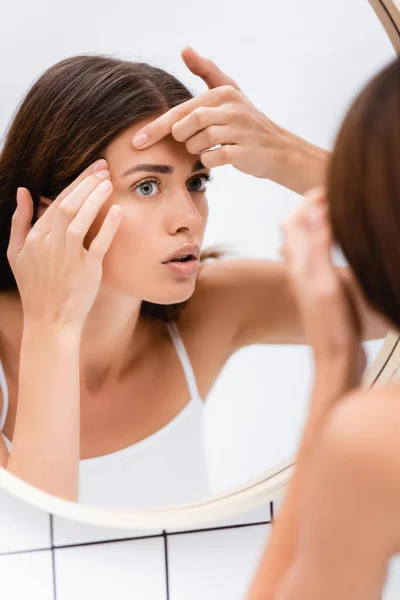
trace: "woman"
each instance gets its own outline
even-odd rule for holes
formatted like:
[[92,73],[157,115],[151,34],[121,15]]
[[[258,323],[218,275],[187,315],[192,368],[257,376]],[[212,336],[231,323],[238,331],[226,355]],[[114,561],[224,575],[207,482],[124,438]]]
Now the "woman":
[[[248,595],[247,600],[334,600],[376,600],[382,594],[390,558],[400,551],[400,387],[395,382],[385,388],[357,389],[362,373],[362,350],[357,319],[341,290],[330,260],[331,240],[340,244],[369,303],[392,324],[394,330],[400,330],[400,293],[397,262],[400,219],[400,186],[398,162],[400,147],[400,59],[397,58],[378,74],[360,93],[348,112],[336,140],[326,185],[326,201],[322,191],[310,193],[308,200],[285,225],[286,243],[284,248],[307,337],[313,347],[315,360],[315,380],[308,419],[299,453],[298,465],[271,537]],[[312,225],[307,222],[309,208],[318,209]]]
[[[130,140],[155,118],[193,98],[175,77],[148,65],[98,56],[77,56],[54,65],[36,81],[19,108],[6,137],[0,160],[0,221],[2,229],[0,263],[1,314],[8,314],[0,325],[1,355],[10,394],[3,429],[8,446],[1,446],[2,465],[26,481],[56,495],[73,500],[92,500],[84,485],[102,494],[128,482],[120,492],[130,494],[136,507],[140,504],[139,492],[150,472],[156,472],[152,497],[169,485],[172,490],[185,475],[187,464],[205,474],[200,444],[202,403],[228,358],[241,347],[255,343],[306,342],[285,264],[280,261],[248,260],[216,261],[198,266],[208,211],[205,189],[210,170],[181,142],[168,135],[147,149],[134,149]],[[248,126],[239,132],[249,161],[235,164],[253,175],[279,179],[286,171],[284,145],[299,152],[293,135],[275,126],[277,153],[274,157],[270,123],[241,93],[237,102]],[[337,274],[349,288],[363,316],[366,339],[384,336],[388,326],[365,304],[348,269],[340,269]],[[172,457],[163,455],[165,438],[176,434],[177,422],[193,443]],[[224,103],[226,84],[213,91],[215,103],[223,90],[218,114],[226,117],[228,132],[237,133],[235,113]],[[176,252],[190,256],[187,264],[170,263]],[[120,206],[120,219],[112,219],[111,206]],[[292,172],[304,186],[297,160]],[[264,163],[270,164],[270,172],[252,171]],[[119,475],[112,483],[108,466]],[[262,145],[261,122],[266,124]],[[102,191],[98,181],[110,183]],[[251,144],[256,132],[260,144]],[[108,495],[111,505],[119,499]],[[312,164],[317,162],[314,148]]]

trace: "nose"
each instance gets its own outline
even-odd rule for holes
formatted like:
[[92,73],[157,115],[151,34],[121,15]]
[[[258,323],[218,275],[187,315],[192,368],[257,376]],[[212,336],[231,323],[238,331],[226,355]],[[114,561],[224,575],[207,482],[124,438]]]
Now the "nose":
[[196,201],[187,189],[180,191],[176,191],[168,203],[166,203],[168,216],[168,228],[171,234],[184,230],[188,230],[196,233],[201,232],[204,225],[204,221],[207,216],[207,203],[203,197],[196,202]]

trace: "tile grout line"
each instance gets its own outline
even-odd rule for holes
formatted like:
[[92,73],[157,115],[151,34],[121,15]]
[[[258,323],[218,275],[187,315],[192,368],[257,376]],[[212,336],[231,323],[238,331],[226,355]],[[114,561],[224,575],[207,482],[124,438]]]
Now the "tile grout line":
[[[58,545],[54,545],[53,522],[53,515],[49,515],[50,521],[51,547],[37,548],[4,552],[0,552],[0,556],[5,556],[18,554],[22,554],[52,550],[63,549],[112,543],[118,543],[138,540],[164,537],[164,533],[124,538],[114,538],[88,542],[84,542]],[[211,531],[217,531],[234,529],[247,527],[251,527],[271,524],[271,520],[266,521],[256,522],[251,523],[251,522],[239,524],[213,527],[190,530],[182,530],[169,532],[165,531],[165,535],[168,536],[203,533]]]
[[271,524],[270,520],[266,521],[256,522],[251,522],[239,524],[222,526],[209,528],[205,528],[190,530],[184,530],[169,532],[167,532],[167,536],[182,535],[194,533],[199,533],[213,531],[217,531],[235,529],[247,527],[251,527]]
[[170,600],[169,579],[169,572],[168,551],[168,544],[167,535],[165,530],[163,530],[164,546],[165,569],[166,581],[166,600]]
[[73,543],[69,544],[57,545],[56,544],[55,549],[65,549],[69,548],[90,546],[97,545],[112,543],[119,543],[138,540],[158,538],[162,537],[162,534],[153,534],[151,535],[146,535],[134,537],[122,538],[113,538],[88,542]]
[[5,552],[0,552],[0,557],[5,556],[21,554],[31,553],[47,551],[51,550],[51,547],[45,547],[43,548],[38,548],[22,550],[17,550]]
[[50,539],[51,543],[52,561],[53,584],[53,600],[57,600],[57,596],[56,575],[55,559],[54,542],[53,518],[53,517],[52,513],[51,515],[50,513]]

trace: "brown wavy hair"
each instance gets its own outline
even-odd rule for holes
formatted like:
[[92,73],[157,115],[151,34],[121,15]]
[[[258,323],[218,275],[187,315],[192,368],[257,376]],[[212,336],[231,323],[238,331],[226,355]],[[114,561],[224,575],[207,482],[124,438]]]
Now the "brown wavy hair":
[[[12,216],[16,208],[16,192],[18,187],[26,187],[31,193],[34,205],[32,225],[36,222],[40,195],[53,200],[91,164],[104,156],[108,145],[127,128],[144,119],[161,114],[173,107],[192,98],[193,94],[174,76],[161,69],[142,62],[133,62],[103,55],[79,55],[62,60],[45,71],[33,84],[20,104],[8,128],[0,156],[0,291],[17,289],[17,285],[6,255],[10,236]],[[146,314],[163,321],[176,320],[186,302],[168,305],[160,305],[142,301],[141,314]],[[217,246],[202,252],[200,261],[220,258],[225,252]]]
[[400,262],[396,262],[400,254],[400,58],[396,58],[377,74],[358,95],[348,111],[336,138],[327,177],[327,202],[333,237],[340,247],[353,271],[370,306],[386,317],[395,325],[396,329],[400,329]]

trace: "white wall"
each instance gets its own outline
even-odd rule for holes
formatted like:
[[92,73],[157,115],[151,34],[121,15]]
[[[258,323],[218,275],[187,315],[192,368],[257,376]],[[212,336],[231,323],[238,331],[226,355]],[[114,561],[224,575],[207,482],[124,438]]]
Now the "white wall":
[[[43,0],[10,3],[3,0],[0,24],[1,86],[0,131],[4,130],[22,94],[38,74],[65,56],[87,52],[98,52],[151,61],[173,72],[198,92],[206,88],[180,64],[179,52],[186,43],[213,59],[238,82],[252,102],[281,125],[329,149],[337,127],[351,98],[372,74],[395,55],[367,0],[324,2],[317,0],[248,0],[244,5],[218,0],[135,3],[124,0],[57,3]],[[187,600],[242,599],[268,533],[269,506],[220,525],[228,528],[194,533],[150,532],[151,538],[109,542],[117,537],[132,538],[133,532],[117,532],[65,522],[27,507],[0,492],[0,581],[7,599],[77,600],[89,597]],[[215,492],[250,477],[294,450],[301,428],[311,371],[307,347],[284,348],[255,346],[238,353],[228,364],[209,398],[207,443],[210,455],[210,469]],[[205,243],[241,241],[241,250],[248,255],[276,258],[280,242],[278,224],[300,200],[295,194],[272,183],[253,179],[226,167],[217,171],[209,195],[211,218]],[[385,600],[394,600],[400,576],[393,576]],[[376,353],[379,343],[367,345],[371,359]],[[224,443],[220,444],[221,426],[224,432]]]

